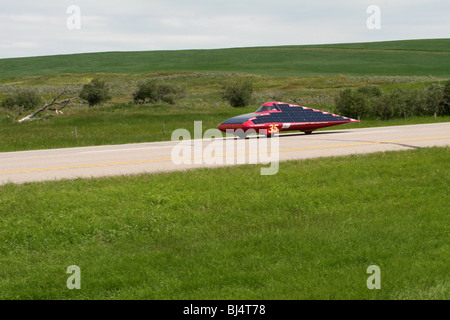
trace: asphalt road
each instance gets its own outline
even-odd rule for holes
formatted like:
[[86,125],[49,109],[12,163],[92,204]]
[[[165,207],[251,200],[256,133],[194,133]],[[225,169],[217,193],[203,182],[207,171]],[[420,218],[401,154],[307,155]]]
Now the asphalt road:
[[450,123],[413,125],[313,132],[310,136],[300,133],[292,133],[282,134],[277,138],[268,139],[254,136],[244,140],[232,138],[175,141],[71,148],[0,153],[0,184],[52,180],[107,176],[182,170],[203,167],[211,167],[249,163],[261,163],[267,174],[274,174],[282,169],[282,161],[288,160],[347,155],[421,148],[425,147],[450,145]]

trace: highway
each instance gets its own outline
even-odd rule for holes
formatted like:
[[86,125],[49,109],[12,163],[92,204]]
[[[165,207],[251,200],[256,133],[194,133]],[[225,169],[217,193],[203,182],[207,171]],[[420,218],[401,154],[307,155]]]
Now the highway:
[[257,136],[251,136],[247,139],[224,138],[158,142],[57,149],[39,150],[0,153],[0,184],[67,179],[96,177],[174,171],[205,167],[214,167],[228,165],[237,165],[245,163],[264,163],[261,167],[273,169],[271,174],[276,174],[279,170],[283,170],[282,162],[287,160],[302,159],[413,149],[435,146],[450,146],[450,123],[429,124],[319,131],[307,135],[300,133],[283,133],[277,138],[268,139]]

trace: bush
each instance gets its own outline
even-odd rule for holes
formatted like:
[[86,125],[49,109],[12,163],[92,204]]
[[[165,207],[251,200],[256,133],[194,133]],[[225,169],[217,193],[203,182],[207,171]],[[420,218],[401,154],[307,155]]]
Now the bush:
[[359,87],[356,91],[368,98],[378,97],[382,96],[382,92],[380,88],[376,86],[370,85],[366,85],[368,86]]
[[185,92],[184,88],[175,85],[169,84],[159,84],[157,87],[157,93],[158,99],[167,103],[171,104],[175,104],[176,101],[184,97],[185,96]]
[[344,89],[337,98],[335,102],[336,102],[336,112],[340,115],[358,119],[356,118],[361,117],[366,114],[368,107],[369,102],[365,97],[363,93],[355,91],[351,89]]
[[400,88],[395,88],[392,93],[383,96],[383,99],[386,105],[390,105],[390,113],[385,115],[385,117],[378,117],[384,119],[388,119],[401,117],[405,115],[409,111],[410,107],[414,100],[414,96],[410,95],[410,91]]
[[450,80],[447,80],[444,85],[442,101],[440,105],[440,113],[444,115],[450,115]]
[[82,89],[80,92],[79,97],[83,100],[87,101],[90,107],[100,104],[111,99],[111,96],[109,95],[109,91],[105,83],[99,79],[95,78],[90,83],[83,85]]
[[405,97],[405,109],[403,115],[406,113],[407,116],[411,116],[415,115],[417,116],[424,115],[426,114],[424,110],[424,104],[425,94],[423,89],[416,89],[412,90],[404,91]]
[[447,81],[444,86],[440,84],[432,84],[423,89],[408,90],[400,88],[396,88],[390,93],[383,93],[378,87],[372,86],[361,87],[355,90],[349,89],[342,90],[335,101],[336,105],[336,112],[342,115],[355,118],[359,116],[363,117],[381,119],[385,120],[395,118],[406,116],[419,116],[432,115],[435,113],[439,115],[446,115],[450,114],[450,81]]
[[151,102],[155,102],[158,100],[158,96],[156,82],[152,81],[148,81],[150,82],[143,83],[139,85],[138,86],[137,90],[133,93],[133,99],[135,103],[150,101]]
[[267,94],[268,99],[265,102],[268,100],[271,101],[284,101],[284,99],[285,93],[281,90],[276,89],[274,90],[270,90]]
[[238,79],[238,80],[225,84],[223,87],[222,97],[229,102],[232,107],[245,107],[250,103],[253,92],[253,85],[250,80],[242,79]]
[[402,105],[402,100],[398,98],[395,104],[391,99],[393,94],[390,95],[384,95],[378,98],[373,105],[372,109],[367,113],[369,118],[374,118],[383,120],[387,120],[395,117],[396,113],[398,112],[397,108]]
[[170,104],[174,104],[178,100],[185,96],[185,89],[181,87],[172,84],[164,83],[158,83],[155,81],[147,81],[147,82],[140,84],[137,89],[133,94],[133,99],[135,103],[155,102],[162,101],[166,102]]
[[426,114],[433,115],[434,113],[438,114],[442,113],[440,111],[440,107],[444,100],[444,86],[443,86],[439,84],[431,84],[425,91],[425,103],[424,107],[426,112]]
[[8,97],[2,101],[1,106],[7,109],[12,111],[17,109],[28,110],[35,109],[43,103],[42,99],[39,94],[32,90],[28,89],[22,89],[13,95]]

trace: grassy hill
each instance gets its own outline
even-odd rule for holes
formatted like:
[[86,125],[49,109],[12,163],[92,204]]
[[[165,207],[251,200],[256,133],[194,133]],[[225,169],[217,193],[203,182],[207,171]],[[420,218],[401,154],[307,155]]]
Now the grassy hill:
[[273,76],[293,76],[300,77],[346,75],[378,75],[425,76],[450,77],[450,39],[432,39],[428,40],[414,40],[345,44],[265,47],[201,50],[156,51],[138,52],[111,52],[5,59],[0,59],[0,78],[69,73],[148,73],[174,71],[217,72],[234,72]]
[[[438,83],[450,77],[450,39],[435,39],[365,43],[301,46],[266,47],[202,50],[96,53],[9,59],[0,59],[0,101],[24,87],[31,88],[50,100],[64,89],[68,90],[68,97],[77,96],[82,85],[97,77],[106,81],[113,99],[103,106],[92,108],[79,104],[66,109],[63,115],[42,121],[24,124],[16,124],[17,113],[0,109],[0,152],[35,149],[170,140],[170,134],[163,135],[163,124],[169,133],[176,128],[191,128],[194,121],[204,121],[204,128],[214,128],[223,120],[242,113],[254,111],[259,105],[267,101],[275,100],[304,105],[334,113],[335,98],[343,88],[353,88],[365,85],[377,85],[387,92],[400,88],[407,90],[422,89],[431,84]],[[132,101],[132,95],[139,82],[151,79],[186,87],[186,97],[173,105],[135,105]],[[234,77],[236,72],[252,80],[255,90],[251,105],[247,108],[235,109],[222,99],[220,93],[223,83]],[[392,122],[364,119],[358,127],[448,121],[448,117],[408,118],[406,122],[403,117]],[[79,137],[74,138],[75,126]]]

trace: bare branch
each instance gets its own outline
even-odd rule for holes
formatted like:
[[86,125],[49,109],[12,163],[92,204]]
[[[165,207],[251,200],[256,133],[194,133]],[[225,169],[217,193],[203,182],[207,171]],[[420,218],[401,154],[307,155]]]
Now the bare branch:
[[[61,93],[56,96],[51,103],[49,103],[45,102],[43,106],[30,114],[24,117],[17,121],[20,123],[31,120],[32,119],[37,115],[42,112],[49,110],[56,111],[57,114],[62,113],[60,110],[67,106],[70,103],[78,97],[74,97],[58,101],[66,92],[65,88]],[[61,106],[54,108],[56,107],[51,108],[49,108],[53,106]]]
[[23,108],[23,106],[19,108],[19,111],[17,115],[14,119],[15,122],[22,114]]

